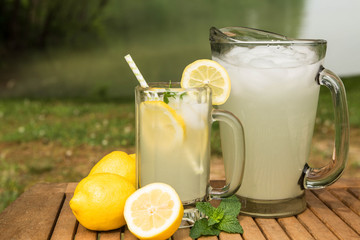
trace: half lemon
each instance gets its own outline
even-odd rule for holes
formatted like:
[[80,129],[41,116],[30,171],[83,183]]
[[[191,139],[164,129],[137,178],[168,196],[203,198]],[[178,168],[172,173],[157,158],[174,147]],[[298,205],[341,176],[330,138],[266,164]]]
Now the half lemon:
[[128,228],[134,235],[140,239],[157,239],[162,240],[170,238],[176,231],[179,227],[181,223],[184,211],[183,206],[179,197],[175,190],[169,185],[162,183],[152,183],[141,188],[134,192],[127,200],[125,204],[124,215]]
[[220,105],[226,102],[230,94],[231,88],[231,83],[230,78],[225,68],[218,63],[212,60],[205,59],[201,59],[194,62],[188,65],[184,70],[182,76],[181,82],[181,86],[184,88],[201,87],[207,85],[212,89],[212,101],[213,105]]

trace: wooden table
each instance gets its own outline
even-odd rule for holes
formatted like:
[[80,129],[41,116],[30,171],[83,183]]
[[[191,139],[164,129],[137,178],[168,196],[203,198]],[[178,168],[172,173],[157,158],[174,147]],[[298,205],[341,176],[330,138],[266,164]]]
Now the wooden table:
[[[203,237],[199,239],[219,239],[223,240],[234,239],[256,240],[261,239],[322,239],[326,240],[339,239],[349,240],[354,239],[360,239],[360,179],[341,179],[326,190],[306,191],[306,198],[308,206],[306,211],[296,216],[276,219],[254,218],[240,215],[238,218],[244,229],[244,235],[222,233],[217,237]],[[25,240],[38,239],[89,240],[136,239],[125,227],[111,232],[96,232],[87,230],[80,224],[76,220],[68,205],[77,183],[42,183],[34,186],[24,193],[0,214],[0,239],[8,240],[27,239]],[[176,232],[172,238],[174,240],[189,239],[189,229],[181,229]]]

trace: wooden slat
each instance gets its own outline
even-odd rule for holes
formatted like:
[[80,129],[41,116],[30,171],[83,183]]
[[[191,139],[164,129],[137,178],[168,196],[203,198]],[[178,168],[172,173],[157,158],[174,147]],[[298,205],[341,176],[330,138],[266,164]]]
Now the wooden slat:
[[107,231],[103,231],[99,233],[100,237],[99,240],[120,240],[121,238],[121,229],[115,229],[117,230]]
[[72,183],[68,183],[65,190],[65,193],[74,193],[75,190],[77,185],[79,184],[76,182],[70,182]]
[[190,228],[181,228],[183,229],[178,229],[172,237],[173,240],[191,240],[193,239],[189,236],[190,232]]
[[222,240],[242,240],[242,238],[240,234],[234,234],[223,232],[221,232],[219,236],[219,239]]
[[261,231],[255,222],[252,217],[246,216],[240,216],[242,215],[238,216],[239,221],[244,231],[243,235],[242,236],[244,240],[251,240],[256,239],[261,240],[265,240],[265,238],[262,233]]
[[360,200],[353,195],[349,192],[344,189],[331,189],[330,192],[340,200],[348,207],[351,209],[360,216]]
[[357,239],[358,235],[343,221],[333,212],[320,200],[310,191],[309,191],[305,193],[306,200],[311,211],[322,221],[326,224],[326,225],[338,238],[346,240],[351,239]]
[[279,218],[278,221],[282,228],[284,229],[288,236],[290,236],[291,239],[302,240],[312,240],[314,239],[311,235],[298,220],[294,217],[288,217],[284,218]]
[[338,180],[333,184],[325,188],[327,189],[344,188],[349,188],[353,187],[355,188],[360,186],[360,178],[341,178]]
[[201,237],[197,239],[199,240],[218,240],[218,237],[216,236],[201,236]]
[[124,240],[137,240],[137,238],[131,233],[127,227],[126,225],[124,228]]
[[269,240],[279,240],[277,239],[285,240],[289,239],[289,238],[275,219],[255,218],[255,220],[259,227],[262,231],[265,237]]
[[328,229],[326,225],[315,216],[313,212],[312,212],[308,209],[307,209],[302,213],[296,216],[299,221],[307,230],[316,240],[338,240],[338,238]]
[[59,216],[51,238],[51,240],[66,240],[73,239],[74,236],[76,231],[77,223],[76,219],[70,208],[69,203],[73,195],[74,194],[68,193],[62,206],[61,211]]
[[64,199],[64,193],[66,184],[37,184],[26,191],[0,214],[0,234],[2,239],[15,239],[19,240],[24,239],[28,240],[45,239],[49,239]]
[[323,202],[334,212],[345,222],[355,230],[359,235],[360,233],[360,217],[345,205],[333,195],[329,192],[325,190],[316,190],[318,191],[314,191],[315,195]]
[[360,187],[356,188],[348,188],[348,191],[353,194],[353,195],[359,199],[360,199]]
[[87,229],[79,223],[78,222],[78,226],[77,231],[75,236],[75,240],[97,240],[97,232],[93,231]]

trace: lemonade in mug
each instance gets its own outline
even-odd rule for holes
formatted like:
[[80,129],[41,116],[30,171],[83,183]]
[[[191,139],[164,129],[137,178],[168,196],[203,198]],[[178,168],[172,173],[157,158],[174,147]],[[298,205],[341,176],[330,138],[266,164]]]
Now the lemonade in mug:
[[[146,88],[138,86],[135,91],[136,103],[136,140],[138,188],[154,182],[162,182],[171,185],[179,195],[185,210],[184,219],[191,225],[199,216],[194,204],[199,201],[207,201],[210,196],[226,197],[235,193],[241,185],[244,161],[244,139],[242,126],[238,119],[229,112],[212,108],[212,89],[206,84],[195,83],[196,87],[189,87],[193,82],[185,80],[182,86],[178,83],[154,83]],[[233,162],[232,177],[224,188],[214,189],[209,185],[210,179],[210,136],[211,124],[215,121],[221,121],[229,125],[233,132],[231,138],[235,147],[231,150],[235,158],[228,160]],[[205,60],[206,63],[219,65],[211,60]],[[198,62],[194,65],[203,64]],[[215,97],[215,101],[220,100]]]
[[[163,100],[147,101],[142,101],[139,105],[138,113],[139,115],[139,150],[138,155],[141,160],[139,164],[140,174],[140,184],[143,186],[153,182],[164,182],[174,187],[179,195],[184,204],[195,199],[203,199],[206,194],[209,174],[209,160],[210,148],[208,139],[210,132],[210,125],[208,123],[208,117],[211,106],[204,101],[208,91],[207,87],[193,93],[190,89],[186,92],[180,88],[175,88],[171,89],[171,98],[169,90],[163,92],[157,91],[157,96]],[[144,89],[138,88],[139,92]]]

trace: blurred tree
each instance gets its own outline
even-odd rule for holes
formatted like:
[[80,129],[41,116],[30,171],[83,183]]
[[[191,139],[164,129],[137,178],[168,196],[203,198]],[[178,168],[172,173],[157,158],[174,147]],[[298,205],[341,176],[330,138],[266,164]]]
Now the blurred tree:
[[17,50],[27,48],[45,48],[49,43],[62,44],[70,42],[75,40],[74,33],[80,32],[84,32],[96,37],[101,26],[98,24],[102,11],[110,0],[79,0],[75,1],[69,0],[0,0],[0,43],[3,51],[12,50]]
[[182,74],[183,69],[189,62],[199,58],[210,58],[210,48],[208,40],[210,27],[241,26],[253,27],[275,32],[296,38],[301,25],[301,19],[304,12],[305,0],[203,0],[187,1],[165,0],[10,0],[0,0],[0,96],[33,96],[37,97],[72,96],[89,96],[95,93],[100,96],[120,96],[132,97],[133,92],[128,90],[134,86],[133,76],[126,63],[118,57],[131,53],[149,81],[166,81]]

